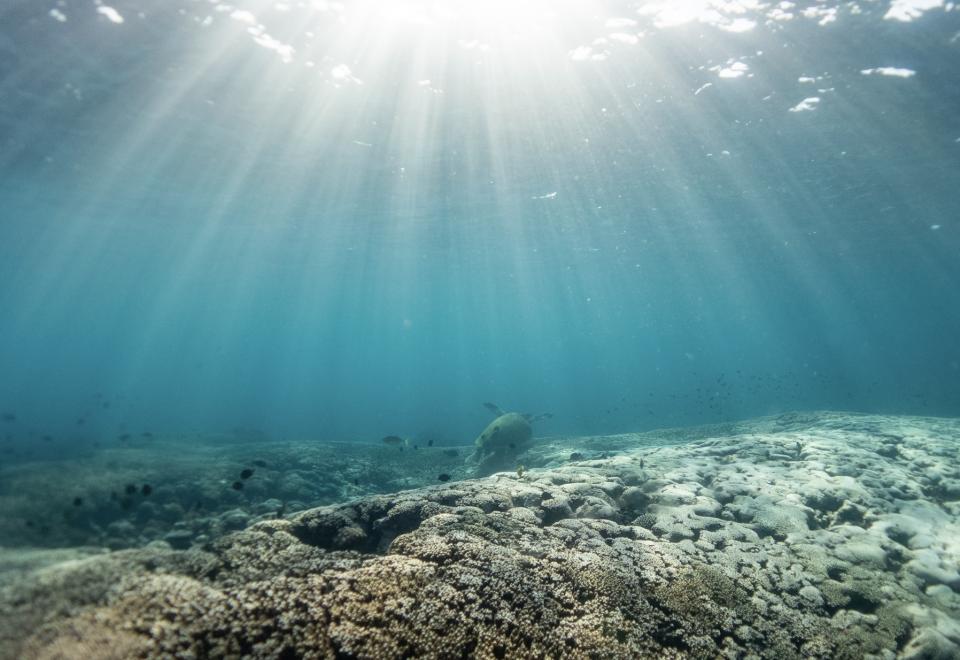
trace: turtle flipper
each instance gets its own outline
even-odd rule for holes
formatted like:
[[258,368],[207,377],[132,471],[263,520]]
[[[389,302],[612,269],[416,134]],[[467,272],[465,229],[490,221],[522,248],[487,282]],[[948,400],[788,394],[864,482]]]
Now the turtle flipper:
[[553,417],[552,413],[547,412],[543,412],[529,418],[528,417],[528,422],[531,423],[543,419],[551,418]]
[[484,406],[490,410],[498,416],[502,416],[506,414],[495,404],[491,403],[484,403]]

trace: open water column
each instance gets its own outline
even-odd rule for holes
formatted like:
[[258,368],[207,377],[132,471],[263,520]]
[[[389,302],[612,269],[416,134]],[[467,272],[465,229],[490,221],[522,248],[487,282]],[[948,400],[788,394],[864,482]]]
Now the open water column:
[[960,45],[960,7],[951,0],[387,1],[383,0],[5,0],[0,7],[0,659],[717,659],[960,660]]

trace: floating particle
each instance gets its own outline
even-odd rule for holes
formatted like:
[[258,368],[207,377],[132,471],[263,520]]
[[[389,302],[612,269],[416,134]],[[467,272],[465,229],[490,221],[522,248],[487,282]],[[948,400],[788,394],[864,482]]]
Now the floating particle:
[[232,488],[237,491],[241,491],[244,486],[244,485],[241,481],[237,481],[232,484]]
[[265,461],[260,460],[256,460],[252,463],[258,467],[265,468],[267,465]]
[[78,497],[75,497],[73,501],[73,506],[77,507],[82,506],[83,502],[82,498]]
[[249,478],[254,474],[254,470],[252,469],[244,469],[240,474],[241,479],[245,480]]
[[137,489],[136,485],[132,484],[128,484],[125,488],[125,493],[129,495],[134,494],[137,490]]
[[438,476],[438,480],[442,482],[446,482],[450,480],[451,476],[449,474],[443,473],[445,474],[441,474]]
[[144,484],[141,489],[141,491],[142,495],[147,496],[152,492],[152,487],[148,484]]

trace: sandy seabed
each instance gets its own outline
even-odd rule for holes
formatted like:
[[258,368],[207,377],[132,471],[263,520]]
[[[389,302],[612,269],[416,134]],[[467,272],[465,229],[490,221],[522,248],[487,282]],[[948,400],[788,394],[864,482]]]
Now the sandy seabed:
[[719,425],[611,436],[536,439],[515,458],[528,469],[471,480],[470,448],[426,447],[403,451],[387,446],[291,443],[224,445],[195,443],[181,451],[146,447],[59,464],[37,464],[5,469],[0,497],[0,530],[6,549],[0,551],[0,658],[545,658],[865,658],[960,659],[960,420],[811,412]]

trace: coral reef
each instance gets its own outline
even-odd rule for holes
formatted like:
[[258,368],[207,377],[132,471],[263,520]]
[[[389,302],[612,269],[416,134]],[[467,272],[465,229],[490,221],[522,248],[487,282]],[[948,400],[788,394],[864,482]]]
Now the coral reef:
[[419,489],[305,510],[283,519],[250,520],[242,530],[179,551],[160,540],[140,549],[86,557],[18,574],[0,574],[0,658],[475,658],[876,659],[960,658],[960,600],[956,567],[960,550],[959,503],[951,493],[960,472],[955,456],[960,429],[953,421],[825,415],[811,419],[767,421],[748,432],[669,446],[620,447],[605,458]]

